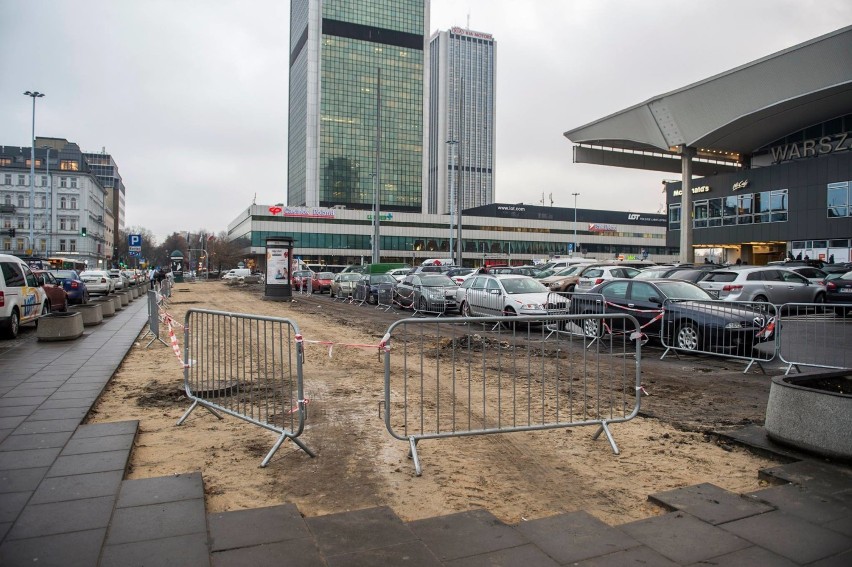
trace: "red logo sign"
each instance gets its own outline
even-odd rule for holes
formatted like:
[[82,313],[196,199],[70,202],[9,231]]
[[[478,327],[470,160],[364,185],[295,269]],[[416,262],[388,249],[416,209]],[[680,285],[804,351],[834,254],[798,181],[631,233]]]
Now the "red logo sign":
[[278,206],[271,206],[270,208],[269,206],[269,211],[274,215],[276,215],[282,212],[282,208]]

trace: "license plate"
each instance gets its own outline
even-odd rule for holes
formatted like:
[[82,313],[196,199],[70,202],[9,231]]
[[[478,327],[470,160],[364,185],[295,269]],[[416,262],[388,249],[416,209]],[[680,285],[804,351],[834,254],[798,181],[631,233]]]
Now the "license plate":
[[852,293],[852,288],[841,288],[839,291],[842,293]]
[[708,292],[710,296],[714,298],[714,299],[718,299],[719,297],[719,291],[717,290],[709,290]]

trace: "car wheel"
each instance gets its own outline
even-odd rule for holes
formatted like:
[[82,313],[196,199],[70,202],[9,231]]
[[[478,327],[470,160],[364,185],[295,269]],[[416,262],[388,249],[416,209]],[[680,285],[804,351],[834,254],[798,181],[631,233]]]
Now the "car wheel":
[[[766,296],[758,295],[753,300],[754,303],[763,304],[768,304],[768,300]],[[758,305],[753,308],[758,312],[765,313],[769,311],[768,305]]]
[[817,304],[821,304],[825,303],[826,299],[826,297],[824,293],[818,293],[814,299],[813,303]]
[[699,335],[698,330],[695,324],[691,322],[685,322],[680,325],[677,332],[676,341],[677,348],[681,349],[681,350],[694,351],[699,349]]
[[19,318],[19,314],[17,309],[13,309],[8,321],[3,331],[3,338],[14,339],[18,336],[20,323]]
[[469,304],[465,301],[463,301],[460,307],[460,311],[463,316],[466,317],[471,317],[470,309]]
[[575,290],[575,286],[576,285],[572,284],[568,286],[566,291],[570,293],[573,293]]
[[68,307],[69,303],[68,300],[67,295],[66,295],[63,301],[63,303],[61,311],[64,312],[68,312]]
[[86,293],[84,293],[82,300],[82,304],[88,304],[90,300],[90,296],[87,291]]
[[597,338],[602,335],[601,320],[597,319],[584,319],[582,325],[584,335],[588,338]]

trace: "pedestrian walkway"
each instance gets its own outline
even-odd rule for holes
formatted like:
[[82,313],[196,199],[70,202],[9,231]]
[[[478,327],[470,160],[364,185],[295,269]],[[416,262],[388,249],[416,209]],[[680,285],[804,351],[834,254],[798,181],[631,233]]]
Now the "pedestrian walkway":
[[123,480],[138,426],[136,421],[80,425],[143,328],[148,314],[143,296],[97,327],[87,328],[83,338],[67,343],[25,342],[0,354],[0,565],[78,566],[264,566],[474,566],[497,565],[530,567],[568,565],[591,567],[633,565],[674,566],[701,565],[852,566],[852,468],[829,464],[773,445],[760,427],[746,428],[732,435],[733,440],[779,455],[790,463],[762,471],[760,476],[771,483],[768,488],[740,496],[707,483],[648,495],[668,513],[611,527],[582,510],[507,526],[486,510],[476,510],[405,523],[385,506],[306,519],[293,504],[214,514],[205,513],[203,478],[199,472],[147,479]]

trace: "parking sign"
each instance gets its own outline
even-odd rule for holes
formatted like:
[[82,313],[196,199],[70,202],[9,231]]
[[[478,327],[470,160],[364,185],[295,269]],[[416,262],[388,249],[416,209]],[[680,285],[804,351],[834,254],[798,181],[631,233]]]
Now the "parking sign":
[[129,234],[128,237],[128,246],[130,252],[141,252],[142,237],[138,234]]

